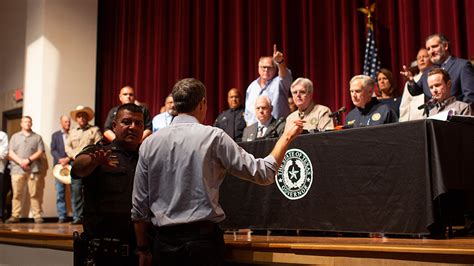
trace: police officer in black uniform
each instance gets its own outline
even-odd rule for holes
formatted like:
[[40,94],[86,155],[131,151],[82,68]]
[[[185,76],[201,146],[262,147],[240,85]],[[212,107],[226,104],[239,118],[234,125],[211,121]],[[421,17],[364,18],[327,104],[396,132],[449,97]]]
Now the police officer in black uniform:
[[242,141],[243,131],[246,126],[246,123],[244,119],[244,109],[242,105],[242,96],[240,90],[233,88],[229,90],[227,99],[229,108],[218,116],[214,124],[214,126],[222,129],[232,138],[237,142]]
[[109,144],[99,144],[87,146],[77,155],[72,170],[72,178],[83,179],[84,189],[84,232],[81,236],[81,240],[75,241],[75,263],[84,265],[84,259],[86,265],[137,265],[138,263],[135,253],[135,239],[133,225],[130,218],[131,202],[134,175],[138,157],[138,151],[144,129],[144,123],[143,114],[140,107],[130,103],[119,107],[112,125],[116,138]]

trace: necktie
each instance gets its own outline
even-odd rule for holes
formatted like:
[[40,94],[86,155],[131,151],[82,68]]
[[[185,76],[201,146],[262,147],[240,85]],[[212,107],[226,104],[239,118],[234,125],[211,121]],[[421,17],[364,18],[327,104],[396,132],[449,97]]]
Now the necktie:
[[257,138],[259,138],[263,137],[263,132],[264,126],[258,126]]

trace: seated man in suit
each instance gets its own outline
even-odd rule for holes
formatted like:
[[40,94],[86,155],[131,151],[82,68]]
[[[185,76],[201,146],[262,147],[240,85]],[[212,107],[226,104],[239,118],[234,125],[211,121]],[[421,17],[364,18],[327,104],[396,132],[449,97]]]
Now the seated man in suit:
[[260,139],[278,137],[283,133],[285,126],[285,118],[276,119],[271,115],[273,108],[270,100],[267,96],[263,95],[258,97],[255,103],[255,110],[257,122],[245,128],[243,134],[242,141],[252,141],[256,139]]
[[327,106],[316,104],[313,101],[313,83],[308,78],[297,78],[291,86],[291,92],[294,102],[297,107],[297,110],[291,113],[287,118],[287,125],[292,125],[291,121],[302,120],[306,121],[302,129],[309,131],[312,130],[320,131],[324,131],[328,129],[334,129],[334,124],[333,119],[330,117],[331,111]]
[[398,118],[395,112],[388,106],[378,101],[376,97],[372,97],[374,89],[375,81],[367,75],[357,75],[352,78],[350,82],[350,93],[352,101],[355,106],[355,108],[351,110],[346,118],[346,127],[356,127],[378,125],[389,123],[397,122]]
[[451,79],[447,71],[441,68],[435,68],[427,74],[427,80],[429,88],[433,98],[432,99],[436,102],[432,108],[429,112],[430,116],[446,111],[451,110],[457,115],[473,115],[472,109],[470,104],[460,101],[456,100],[456,96],[451,96],[451,88],[452,84]]

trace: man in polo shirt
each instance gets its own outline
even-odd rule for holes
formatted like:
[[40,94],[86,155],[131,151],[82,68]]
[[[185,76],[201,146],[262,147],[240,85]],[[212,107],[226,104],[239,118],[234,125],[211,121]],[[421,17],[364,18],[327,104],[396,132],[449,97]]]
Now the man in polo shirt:
[[42,205],[44,185],[44,177],[41,173],[42,168],[41,161],[44,151],[44,145],[41,136],[32,131],[32,118],[28,116],[21,117],[21,131],[14,134],[10,141],[9,156],[12,163],[11,174],[13,195],[12,204],[12,216],[5,222],[10,223],[19,223],[22,207],[23,191],[27,183],[30,197],[31,209],[35,223],[43,223],[42,214]]

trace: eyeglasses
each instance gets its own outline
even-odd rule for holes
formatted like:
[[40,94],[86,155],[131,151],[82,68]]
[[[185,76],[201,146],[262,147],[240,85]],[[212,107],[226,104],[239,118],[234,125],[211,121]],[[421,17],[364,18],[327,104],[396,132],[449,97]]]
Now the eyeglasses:
[[270,70],[274,69],[273,66],[259,66],[260,69],[265,70]]
[[429,59],[429,56],[421,56],[417,57],[417,60],[422,59]]
[[299,95],[305,96],[307,93],[307,91],[303,90],[294,90],[296,91],[291,91],[292,96],[293,95],[296,95],[301,94]]

